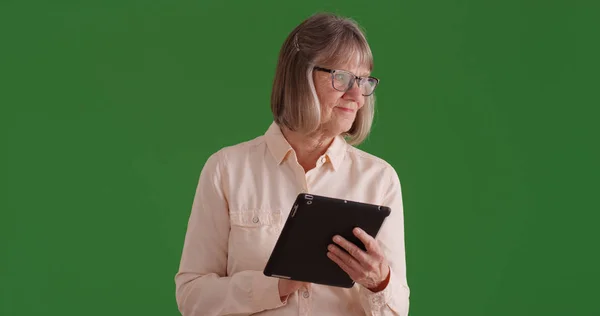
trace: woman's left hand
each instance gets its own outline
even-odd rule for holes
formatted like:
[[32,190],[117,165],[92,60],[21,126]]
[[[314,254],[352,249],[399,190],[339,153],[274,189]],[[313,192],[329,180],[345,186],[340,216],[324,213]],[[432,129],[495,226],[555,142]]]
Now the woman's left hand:
[[340,236],[334,236],[333,241],[349,253],[345,252],[337,246],[332,244],[328,248],[328,257],[337,264],[357,283],[373,291],[378,291],[383,289],[388,284],[384,284],[388,279],[390,271],[388,263],[380,247],[375,239],[359,228],[353,230],[354,235],[365,245],[366,252],[354,244]]

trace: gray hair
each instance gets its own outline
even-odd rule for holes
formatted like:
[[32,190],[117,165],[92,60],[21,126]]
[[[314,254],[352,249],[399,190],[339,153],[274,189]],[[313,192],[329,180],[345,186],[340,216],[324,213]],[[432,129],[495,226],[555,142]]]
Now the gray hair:
[[[271,109],[276,123],[291,130],[309,134],[320,126],[320,105],[315,89],[312,75],[314,66],[333,67],[342,63],[347,63],[358,56],[360,64],[366,66],[370,72],[373,67],[373,59],[371,50],[363,31],[354,20],[329,13],[319,13],[310,17],[297,26],[288,36],[284,42],[281,49],[276,70],[271,98]],[[349,144],[356,145],[365,140],[370,132],[374,114],[375,96],[373,95],[366,97],[364,106],[358,111],[352,127],[344,134]]]

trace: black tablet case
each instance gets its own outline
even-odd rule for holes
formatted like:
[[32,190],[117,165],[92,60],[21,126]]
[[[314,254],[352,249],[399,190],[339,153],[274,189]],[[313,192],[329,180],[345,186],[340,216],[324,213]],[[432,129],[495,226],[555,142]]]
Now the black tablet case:
[[353,228],[359,227],[375,238],[382,224],[391,211],[389,207],[333,198],[311,194],[301,193],[297,197],[279,237],[263,272],[267,276],[346,288],[354,287],[354,281],[334,262],[327,255],[327,246],[333,243],[332,239],[334,235],[338,234],[365,250],[364,244],[352,233]]

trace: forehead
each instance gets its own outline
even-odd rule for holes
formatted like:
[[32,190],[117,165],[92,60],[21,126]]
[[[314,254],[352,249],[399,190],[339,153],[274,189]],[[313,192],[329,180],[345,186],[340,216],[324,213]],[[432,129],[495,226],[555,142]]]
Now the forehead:
[[358,58],[353,61],[349,61],[345,63],[339,63],[341,64],[335,66],[334,69],[336,69],[348,71],[358,76],[364,77],[365,76],[369,76],[370,74],[370,70],[367,64],[363,62]]
[[326,67],[333,69],[349,71],[358,76],[370,76],[372,62],[370,56],[364,53],[357,49],[351,49],[349,54],[347,50],[345,54],[341,52],[337,54],[335,54],[337,58],[334,58],[327,63]]

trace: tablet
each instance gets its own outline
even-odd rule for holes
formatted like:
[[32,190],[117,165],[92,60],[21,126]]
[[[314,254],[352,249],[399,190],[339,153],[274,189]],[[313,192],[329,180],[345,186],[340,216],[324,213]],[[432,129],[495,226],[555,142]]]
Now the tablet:
[[333,244],[332,237],[338,234],[366,251],[365,246],[352,232],[355,227],[359,227],[375,238],[385,220],[392,210],[388,206],[375,205],[311,194],[301,193],[297,197],[263,272],[266,276],[299,281],[338,287],[350,288],[354,286],[354,281],[334,262],[327,255],[327,248],[329,244]]

